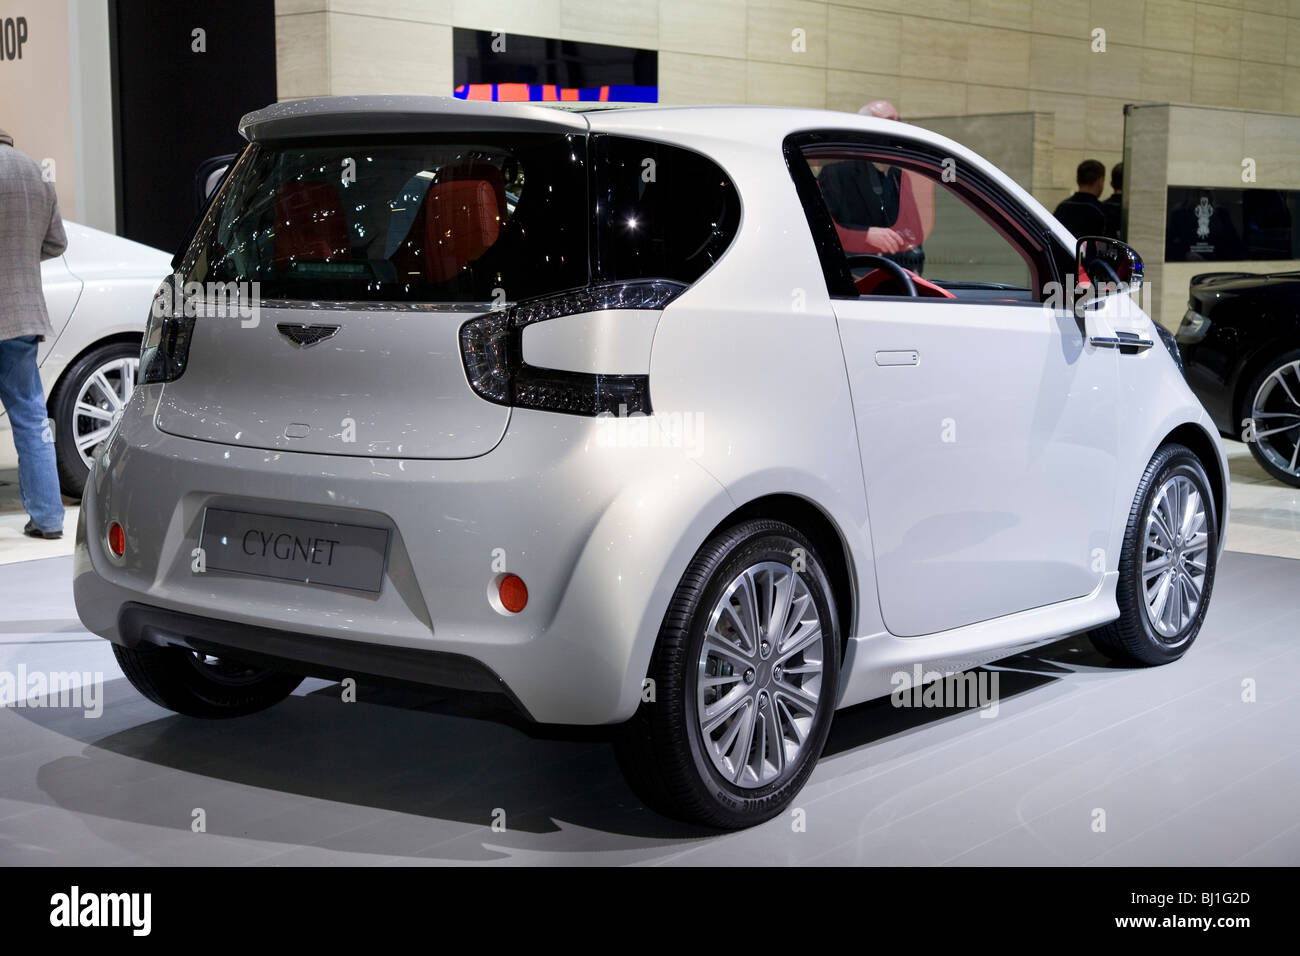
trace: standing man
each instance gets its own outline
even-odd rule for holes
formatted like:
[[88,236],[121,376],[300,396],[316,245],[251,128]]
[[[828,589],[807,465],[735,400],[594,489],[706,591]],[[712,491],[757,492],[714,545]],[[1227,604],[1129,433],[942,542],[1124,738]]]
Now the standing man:
[[[919,275],[923,272],[925,257],[923,243],[934,226],[934,185],[932,180],[898,167],[858,160],[844,160],[826,164],[816,177],[846,252],[883,255]],[[858,114],[899,122],[901,117],[893,104],[886,100],[874,100],[861,108]]]
[[60,255],[67,245],[54,185],[44,180],[39,164],[13,146],[13,137],[0,129],[0,399],[9,417],[19,460],[19,480],[22,503],[30,518],[23,533],[36,538],[61,539],[64,519],[53,440],[37,364],[38,345],[52,330],[43,293],[40,261]]
[[1103,191],[1106,171],[1103,163],[1094,159],[1086,159],[1077,167],[1076,180],[1078,191],[1060,203],[1053,214],[1077,239],[1086,236],[1108,236],[1107,225],[1107,215],[1099,197]]
[[1122,239],[1121,231],[1123,179],[1124,164],[1121,162],[1114,165],[1111,170],[1110,179],[1112,195],[1102,202],[1107,216],[1107,235],[1116,239]]

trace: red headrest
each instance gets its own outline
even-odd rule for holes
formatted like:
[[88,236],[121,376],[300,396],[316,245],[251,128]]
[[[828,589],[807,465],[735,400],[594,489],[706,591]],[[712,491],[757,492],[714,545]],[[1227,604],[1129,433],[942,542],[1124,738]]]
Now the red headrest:
[[280,270],[289,268],[293,261],[325,261],[350,258],[347,224],[343,211],[338,189],[330,183],[294,181],[281,186],[275,198],[274,266]]
[[496,242],[500,232],[503,217],[500,212],[496,194],[489,182],[481,179],[465,179],[437,183],[431,186],[424,203],[426,273],[429,282],[440,283],[454,277],[467,264],[477,259]]

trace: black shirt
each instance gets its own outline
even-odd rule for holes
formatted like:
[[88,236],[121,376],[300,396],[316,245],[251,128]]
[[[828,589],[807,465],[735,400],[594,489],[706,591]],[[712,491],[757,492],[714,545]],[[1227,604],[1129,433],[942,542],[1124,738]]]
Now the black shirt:
[[1107,217],[1107,235],[1117,239],[1121,239],[1122,198],[1120,194],[1113,193],[1107,199],[1102,202],[1103,209]]
[[1057,205],[1054,215],[1077,239],[1086,236],[1109,236],[1108,219],[1105,208],[1099,199],[1090,193],[1077,192]]
[[[827,206],[836,223],[847,229],[864,230],[874,227],[893,227],[899,216],[901,195],[902,169],[893,166],[882,172],[869,161],[842,161],[826,165],[817,177]],[[918,274],[922,274],[925,258],[923,247],[919,246],[886,256]]]

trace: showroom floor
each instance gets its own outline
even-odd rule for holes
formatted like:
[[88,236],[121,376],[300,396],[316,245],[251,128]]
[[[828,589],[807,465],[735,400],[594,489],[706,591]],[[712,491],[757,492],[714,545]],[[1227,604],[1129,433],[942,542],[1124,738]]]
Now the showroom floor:
[[850,864],[1300,864],[1300,821],[1293,797],[1300,785],[1300,586],[1300,492],[1268,479],[1238,444],[1232,446],[1234,512],[1209,618],[1194,650],[1176,665],[1140,671],[1111,667],[1078,637],[996,664],[1002,700],[994,720],[969,711],[904,710],[879,701],[839,713],[822,760],[796,803],[804,828],[789,814],[747,832],[718,836],[675,824],[643,808],[623,783],[607,745],[585,733],[542,734],[482,705],[362,687],[358,704],[344,704],[335,684],[310,680],[289,700],[267,713],[228,722],[190,721],[169,714],[140,697],[121,676],[108,645],[83,631],[71,602],[69,540],[53,543],[22,539],[12,470],[0,476],[0,674],[68,672],[103,675],[102,698],[74,707],[0,709],[0,865],[28,864],[775,863]]

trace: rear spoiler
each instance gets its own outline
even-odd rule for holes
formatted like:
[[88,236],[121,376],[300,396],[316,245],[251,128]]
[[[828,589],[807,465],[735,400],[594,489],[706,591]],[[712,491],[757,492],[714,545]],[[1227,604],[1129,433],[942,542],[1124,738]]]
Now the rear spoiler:
[[542,108],[530,103],[508,103],[462,100],[451,97],[404,95],[366,95],[310,98],[280,102],[246,115],[239,122],[239,132],[250,142],[345,135],[394,134],[457,131],[524,131],[585,133],[589,126],[580,113]]

